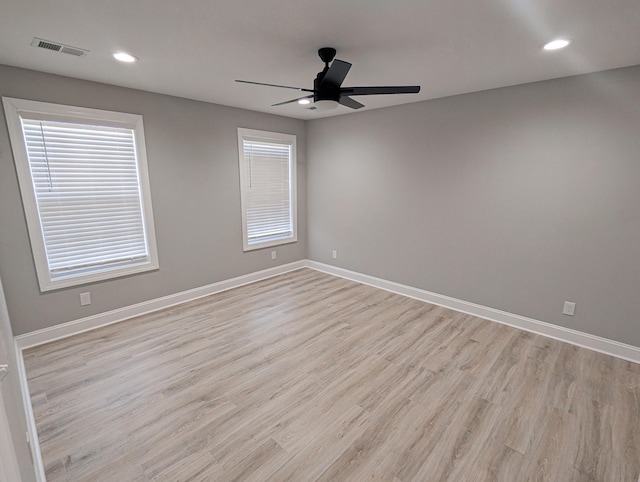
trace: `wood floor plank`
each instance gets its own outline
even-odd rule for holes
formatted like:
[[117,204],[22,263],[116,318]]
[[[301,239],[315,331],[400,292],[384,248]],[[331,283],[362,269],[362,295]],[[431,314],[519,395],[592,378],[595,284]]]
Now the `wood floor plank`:
[[308,437],[302,436],[299,441],[301,448],[294,453],[291,459],[267,480],[274,482],[279,481],[317,481],[327,469],[335,463],[370,426],[367,412],[356,405],[353,405],[331,420],[324,420],[324,424],[316,428],[314,437]]
[[640,471],[640,366],[544,337],[308,269],[302,269],[27,350],[23,357],[48,481],[323,481],[548,481],[637,482]]

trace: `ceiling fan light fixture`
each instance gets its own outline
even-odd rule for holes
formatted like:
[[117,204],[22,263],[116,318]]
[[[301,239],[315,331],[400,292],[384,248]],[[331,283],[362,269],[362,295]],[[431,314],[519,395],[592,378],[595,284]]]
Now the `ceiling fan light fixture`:
[[297,100],[298,104],[304,105],[307,105],[311,103],[311,100],[307,98],[302,98],[302,99]]
[[134,63],[137,59],[136,57],[128,53],[124,52],[116,52],[111,55],[115,58],[115,59],[121,62],[130,63]]
[[314,106],[319,110],[325,111],[330,110],[336,109],[337,108],[339,104],[337,101],[333,100],[319,100],[314,102]]
[[545,50],[556,50],[561,49],[567,47],[570,43],[570,41],[566,39],[555,39],[545,44],[543,48]]

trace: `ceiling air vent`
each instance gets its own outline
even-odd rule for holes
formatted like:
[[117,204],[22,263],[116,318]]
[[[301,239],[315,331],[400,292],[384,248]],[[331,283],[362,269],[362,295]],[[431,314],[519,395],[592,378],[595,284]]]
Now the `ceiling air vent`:
[[86,56],[89,52],[89,50],[79,48],[48,40],[46,40],[34,37],[31,46],[37,47],[56,52],[72,55],[79,57]]

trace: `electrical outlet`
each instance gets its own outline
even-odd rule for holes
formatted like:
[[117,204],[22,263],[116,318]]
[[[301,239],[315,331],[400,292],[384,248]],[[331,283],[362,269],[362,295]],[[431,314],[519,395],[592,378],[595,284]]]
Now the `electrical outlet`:
[[570,316],[574,316],[576,304],[577,303],[566,301],[565,300],[563,310],[563,314]]
[[276,260],[277,256],[277,252],[275,250],[271,252],[271,258],[272,260]]
[[332,257],[333,259],[337,259],[337,250],[333,250],[332,253]]
[[91,299],[90,292],[86,292],[84,293],[80,293],[80,305],[83,306],[90,305],[91,303]]

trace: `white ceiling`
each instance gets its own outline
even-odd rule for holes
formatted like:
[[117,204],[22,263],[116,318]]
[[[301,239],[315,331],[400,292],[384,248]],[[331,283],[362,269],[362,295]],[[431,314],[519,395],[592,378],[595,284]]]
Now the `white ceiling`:
[[[0,63],[79,78],[304,119],[355,112],[343,106],[328,112],[310,111],[297,104],[270,108],[271,104],[299,97],[297,91],[234,83],[234,78],[311,88],[315,75],[324,67],[316,54],[318,47],[334,47],[339,51],[336,57],[354,64],[343,86],[420,84],[421,94],[355,97],[370,109],[510,85],[640,64],[640,0],[233,0],[2,0],[0,15]],[[30,47],[33,36],[91,50],[88,56],[80,58]],[[541,51],[542,44],[559,36],[573,40],[569,48],[553,52]],[[110,53],[124,49],[141,59],[135,64],[121,64],[112,59]]]

